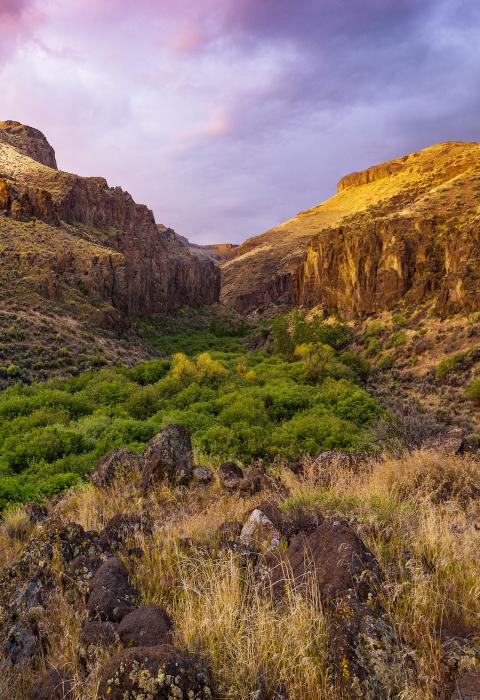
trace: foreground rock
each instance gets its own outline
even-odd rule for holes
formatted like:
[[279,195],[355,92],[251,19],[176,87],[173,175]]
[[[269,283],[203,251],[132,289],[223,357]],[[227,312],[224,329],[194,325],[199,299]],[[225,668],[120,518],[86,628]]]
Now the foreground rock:
[[208,671],[197,658],[166,644],[158,646],[134,648],[119,652],[108,661],[101,674],[97,698],[101,700],[132,700],[143,699],[156,700],[181,699],[210,700],[214,696]]
[[139,596],[139,591],[130,584],[127,570],[121,561],[115,557],[110,557],[100,567],[92,580],[87,603],[87,608],[92,619],[104,620],[114,622],[118,622],[136,607]]
[[460,675],[455,682],[455,689],[451,697],[451,700],[480,700],[480,673],[466,673]]
[[266,564],[271,567],[271,575],[274,587],[278,591],[284,585],[285,573],[288,572],[295,586],[304,586],[312,579],[324,599],[332,601],[352,591],[361,600],[366,600],[376,586],[383,581],[383,574],[377,560],[358,537],[353,529],[344,519],[328,518],[313,532],[307,536],[301,534],[287,549],[281,558],[274,555],[266,559]]
[[172,627],[172,622],[169,616],[160,606],[154,605],[148,605],[137,609],[125,616],[119,624],[118,631],[121,640],[125,646],[143,647],[160,645],[167,642],[170,631]]
[[41,680],[31,696],[29,700],[64,700],[72,696],[73,687],[72,680],[65,671],[54,669],[41,679]]
[[319,593],[330,622],[330,664],[338,686],[350,698],[369,700],[388,700],[400,693],[413,666],[413,656],[402,640],[397,638],[378,597],[378,588],[384,583],[384,575],[376,558],[360,539],[347,521],[336,518],[327,518],[310,534],[299,533],[284,553],[269,551],[259,564],[259,574],[278,598],[285,592],[287,580],[298,591],[304,590],[308,595],[314,590]]
[[147,445],[144,452],[144,465],[142,477],[142,486],[145,491],[155,484],[165,481],[175,486],[187,484],[193,476],[193,456],[191,440],[187,430],[183,425],[173,424],[168,426],[155,436]]
[[94,471],[91,475],[91,480],[94,485],[101,488],[109,486],[120,476],[126,476],[135,472],[140,472],[143,466],[143,456],[124,448],[115,448],[99,460]]

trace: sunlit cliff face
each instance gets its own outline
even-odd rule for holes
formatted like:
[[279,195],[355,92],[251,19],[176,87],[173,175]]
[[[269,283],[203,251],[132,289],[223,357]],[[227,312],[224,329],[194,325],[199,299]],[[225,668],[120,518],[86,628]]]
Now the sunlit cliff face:
[[56,146],[62,168],[83,174],[105,174],[112,184],[120,184],[154,209],[158,219],[197,241],[241,240],[329,196],[341,174],[444,140],[477,140],[479,48],[474,39],[480,26],[480,9],[474,0],[416,2],[412,0],[364,0],[343,4],[335,0],[261,0],[180,0],[173,2],[146,0],[0,0],[0,67],[2,82],[2,119],[16,119],[42,129]]

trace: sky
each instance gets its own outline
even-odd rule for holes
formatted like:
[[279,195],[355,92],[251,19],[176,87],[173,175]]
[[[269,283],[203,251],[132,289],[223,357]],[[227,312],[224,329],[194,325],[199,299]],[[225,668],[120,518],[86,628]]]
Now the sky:
[[134,0],[0,0],[0,119],[14,119],[41,129],[55,149],[59,168],[83,175],[105,176],[111,186],[119,185],[153,209],[157,220],[198,243],[239,242],[277,224],[331,196],[343,174],[446,140],[480,140],[480,2],[474,0]]

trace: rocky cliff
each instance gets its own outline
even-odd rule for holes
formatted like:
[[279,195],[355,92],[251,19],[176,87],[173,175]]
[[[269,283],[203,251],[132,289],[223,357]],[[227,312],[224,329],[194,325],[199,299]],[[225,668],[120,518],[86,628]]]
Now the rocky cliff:
[[220,273],[213,260],[200,260],[191,254],[188,247],[169,230],[157,227],[152,213],[146,206],[137,204],[128,193],[117,187],[111,188],[103,178],[86,178],[56,170],[54,151],[40,132],[13,122],[2,122],[0,127],[0,229],[2,240],[1,265],[9,270],[15,269],[16,290],[29,288],[42,297],[72,306],[73,298],[80,294],[85,304],[95,306],[95,318],[102,323],[124,323],[129,317],[164,312],[184,305],[213,303],[219,299]]
[[322,204],[302,213],[274,229],[247,241],[237,249],[235,257],[223,264],[223,298],[244,312],[280,304],[324,307],[327,312],[340,311],[345,317],[359,317],[402,304],[431,302],[441,316],[479,308],[480,250],[479,216],[480,208],[480,144],[455,142],[440,144],[345,177],[339,182],[337,194]]

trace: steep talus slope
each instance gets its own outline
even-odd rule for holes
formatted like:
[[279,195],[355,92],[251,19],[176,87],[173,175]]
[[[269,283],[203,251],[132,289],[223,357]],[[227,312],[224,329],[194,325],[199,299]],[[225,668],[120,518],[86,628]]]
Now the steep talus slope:
[[480,243],[478,229],[480,194],[480,144],[449,142],[432,147],[345,177],[340,181],[337,195],[260,236],[249,239],[237,249],[235,257],[223,264],[223,296],[225,301],[247,311],[281,303],[310,306],[322,306],[328,311],[341,311],[346,317],[356,317],[390,308],[399,302],[416,303],[433,300],[439,313],[445,315],[476,308],[480,300],[478,289]]

